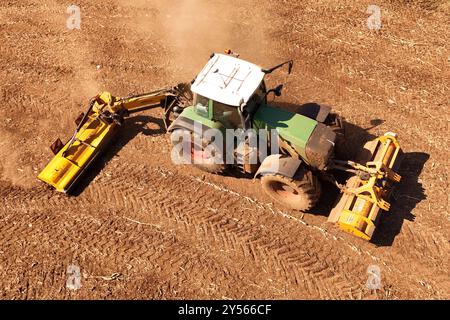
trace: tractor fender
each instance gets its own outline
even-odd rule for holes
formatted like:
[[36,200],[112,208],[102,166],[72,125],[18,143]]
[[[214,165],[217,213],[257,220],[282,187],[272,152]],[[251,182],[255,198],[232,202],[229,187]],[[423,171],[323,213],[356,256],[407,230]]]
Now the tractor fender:
[[295,112],[298,114],[305,116],[309,118],[317,121],[321,123],[324,123],[330,113],[332,109],[331,106],[318,104],[316,103],[306,103],[296,108]]
[[176,129],[185,129],[190,131],[194,131],[194,122],[190,119],[180,116],[174,120],[171,124],[167,130],[168,132],[172,132]]
[[195,127],[195,121],[191,119],[180,116],[178,118],[174,120],[167,130],[168,133],[171,133],[177,129],[183,129],[191,132],[195,132],[200,135],[203,135],[204,132],[209,129],[217,129],[221,131],[222,132],[221,128],[212,128],[204,124],[197,121],[197,126],[199,127]]
[[273,174],[278,174],[282,175],[286,177],[293,178],[295,174],[303,161],[299,159],[287,156],[280,154],[275,154],[269,156],[264,159],[254,177],[255,178],[260,175]]
[[190,108],[186,108],[181,115],[174,120],[171,124],[167,130],[169,133],[174,131],[176,129],[184,129],[188,130],[192,132],[195,130],[195,125],[200,125],[201,129],[201,133],[209,129],[216,129],[220,131],[224,134],[225,132],[225,127],[219,122],[201,117],[196,115]]

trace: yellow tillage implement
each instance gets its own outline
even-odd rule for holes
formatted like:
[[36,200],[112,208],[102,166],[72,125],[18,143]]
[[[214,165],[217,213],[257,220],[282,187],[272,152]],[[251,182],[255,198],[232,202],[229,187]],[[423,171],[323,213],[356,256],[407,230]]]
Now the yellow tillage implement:
[[388,200],[394,183],[400,181],[401,177],[395,171],[399,163],[401,153],[401,149],[395,134],[387,133],[386,134],[368,143],[364,147],[362,157],[359,161],[361,164],[352,163],[353,168],[369,173],[365,176],[354,175],[348,180],[341,199],[331,212],[328,219],[329,222],[337,223],[341,229],[347,232],[366,240],[370,240],[378,222],[380,209],[387,211],[391,208]]

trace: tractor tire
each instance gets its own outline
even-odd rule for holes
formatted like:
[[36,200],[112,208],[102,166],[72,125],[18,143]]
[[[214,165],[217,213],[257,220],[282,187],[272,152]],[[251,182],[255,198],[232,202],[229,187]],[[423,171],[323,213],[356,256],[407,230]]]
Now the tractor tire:
[[287,177],[279,174],[267,174],[262,177],[261,182],[263,190],[274,200],[278,203],[287,208],[302,211],[306,211],[312,209],[317,203],[321,194],[321,187],[320,182],[316,176],[312,174],[312,172],[302,167],[299,172],[292,178]]
[[[181,160],[178,163],[192,164],[199,169],[206,172],[217,174],[223,173],[226,169],[227,165],[223,163],[195,163],[194,158],[198,152],[203,155],[205,148],[210,145],[213,147],[209,149],[215,152],[221,152],[220,148],[217,147],[213,142],[209,142],[204,139],[201,140],[202,142],[201,146],[199,145],[195,145],[195,141],[200,140],[196,133],[183,129],[175,129],[173,133],[177,135],[177,130],[180,137],[184,134],[181,132],[188,132],[191,137],[191,150],[190,159],[186,160],[187,159]],[[176,155],[180,160],[184,156],[181,154],[182,150],[180,150],[180,154]],[[223,154],[218,156],[222,158],[224,160]],[[204,160],[207,162],[208,159],[202,159],[200,160]],[[177,144],[172,141],[174,146]],[[197,148],[193,147],[196,146]]]

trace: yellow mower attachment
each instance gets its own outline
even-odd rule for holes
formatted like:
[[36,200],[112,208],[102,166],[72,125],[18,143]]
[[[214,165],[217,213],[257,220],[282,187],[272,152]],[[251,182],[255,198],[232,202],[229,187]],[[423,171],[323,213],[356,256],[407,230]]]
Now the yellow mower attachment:
[[337,223],[341,229],[347,232],[366,240],[370,240],[378,222],[380,209],[386,211],[390,210],[390,205],[388,201],[394,182],[400,182],[401,176],[394,172],[398,167],[401,150],[395,134],[391,133],[387,133],[373,141],[367,143],[364,147],[362,156],[359,160],[360,164],[355,162],[348,161],[346,164],[354,169],[358,174],[349,179],[343,191],[344,192],[339,202],[333,209],[328,219],[329,222]]
[[131,113],[159,106],[163,106],[165,111],[165,116],[164,120],[166,127],[170,124],[169,115],[178,100],[179,94],[178,87],[154,91],[141,95],[132,96],[124,98],[118,98],[113,96],[108,92],[103,92],[91,100],[87,112],[80,115],[76,122],[77,128],[71,139],[64,145],[59,139],[53,144],[51,148],[55,156],[39,174],[38,178],[56,189],[57,191],[67,193],[76,182],[83,172],[104,149],[126,117]]
[[102,110],[108,105],[112,98],[110,94],[106,92],[98,96],[92,101],[88,111],[84,116],[75,133],[68,143],[57,152],[55,156],[47,165],[38,176],[39,179],[54,187],[58,191],[63,192],[67,192],[84,170],[95,158],[95,157],[113,136],[118,123],[115,121],[109,121],[102,116]]

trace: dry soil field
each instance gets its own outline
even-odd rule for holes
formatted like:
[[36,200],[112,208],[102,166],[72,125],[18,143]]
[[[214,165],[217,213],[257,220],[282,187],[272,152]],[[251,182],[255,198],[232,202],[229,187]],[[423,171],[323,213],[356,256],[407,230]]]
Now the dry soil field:
[[[5,0],[0,3],[0,295],[2,299],[75,299],[96,298],[167,299],[178,298],[359,299],[450,298],[449,126],[450,40],[450,7],[447,1],[380,0],[375,3],[381,8],[381,30],[367,29],[369,0],[240,1],[78,0],[74,3],[81,8],[81,30],[69,30],[66,26],[68,1],[53,0]],[[295,60],[294,73],[287,81],[282,101],[295,104],[313,101],[330,104],[353,125],[348,128],[355,145],[386,131],[398,132],[406,155],[400,173],[404,178],[394,193],[393,208],[383,219],[372,244],[343,233],[326,223],[326,214],[336,195],[331,188],[326,189],[320,207],[300,218],[274,205],[262,194],[258,181],[206,174],[196,169],[176,166],[170,161],[169,136],[164,133],[159,110],[150,110],[129,120],[112,147],[83,182],[77,196],[68,197],[50,190],[35,178],[52,156],[48,147],[58,136],[67,139],[75,128],[73,121],[91,97],[104,89],[123,96],[191,80],[213,52],[231,47],[245,59],[267,67],[291,57]],[[368,266],[381,267],[381,290],[371,291],[366,288]],[[66,289],[68,265],[78,265],[81,270],[81,289]]]

